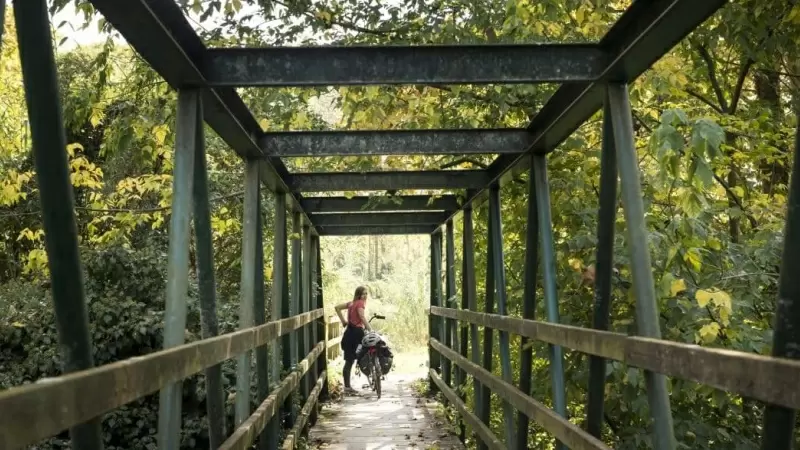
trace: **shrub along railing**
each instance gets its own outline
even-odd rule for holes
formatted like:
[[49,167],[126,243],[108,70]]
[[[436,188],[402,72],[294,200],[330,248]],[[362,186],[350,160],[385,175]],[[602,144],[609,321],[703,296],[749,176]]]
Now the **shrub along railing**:
[[[309,421],[315,418],[318,400],[326,391],[326,347],[319,236],[285,186],[276,185],[259,158],[245,158],[245,179],[239,331],[218,336],[212,236],[209,206],[203,121],[206,114],[215,114],[202,108],[208,92],[202,89],[179,89],[168,256],[164,337],[165,350],[94,368],[82,278],[72,192],[65,150],[66,144],[47,7],[44,0],[14,2],[20,53],[49,261],[56,321],[64,363],[64,375],[0,392],[0,448],[11,450],[31,445],[70,428],[73,449],[103,449],[100,423],[103,414],[159,390],[158,448],[176,450],[181,444],[181,381],[189,376],[205,370],[210,448],[247,449],[257,440],[259,449],[278,449],[281,421],[287,431],[284,447],[293,447]],[[264,183],[275,191],[275,207],[272,310],[267,321],[260,184]],[[194,221],[197,275],[203,340],[185,344],[191,225]],[[227,437],[220,363],[237,357],[234,433]],[[251,411],[251,356],[255,354],[258,409]],[[292,271],[290,284],[287,241],[292,240]],[[293,211],[291,239],[287,232],[287,209]],[[303,402],[300,412],[295,405]]]

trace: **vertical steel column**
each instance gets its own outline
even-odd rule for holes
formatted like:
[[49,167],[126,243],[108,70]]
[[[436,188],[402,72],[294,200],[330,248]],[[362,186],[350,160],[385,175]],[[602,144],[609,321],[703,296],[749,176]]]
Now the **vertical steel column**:
[[[796,269],[790,268],[800,266],[800,123],[796,130],[794,162],[789,189],[787,217],[784,234],[785,238],[781,264],[778,297],[775,316],[772,357],[800,359],[800,278],[796,276]],[[793,446],[796,411],[787,408],[771,405],[765,407],[762,450],[790,450]]]
[[[302,283],[301,287],[302,293],[302,312],[305,313],[311,311],[311,245],[311,233],[309,224],[304,224],[302,228]],[[312,335],[311,330],[314,326],[313,321],[302,328],[303,342],[301,349],[302,358],[306,357],[311,348],[317,342],[311,342]],[[313,375],[315,371],[310,369],[305,377],[305,384],[303,387],[303,393],[305,399],[316,384],[316,377]],[[316,368],[316,361],[313,361],[312,368]]]
[[[473,210],[471,204],[467,204],[463,210],[463,287],[462,308],[472,311],[477,311],[477,295],[474,252],[474,237]],[[469,332],[471,361],[480,366],[481,356],[478,325],[474,323],[469,323]],[[481,385],[477,378],[473,377],[473,395],[477,413],[481,411]],[[467,331],[464,327],[462,331],[462,357],[466,351],[467,345],[463,335]],[[476,443],[481,440],[476,437]]]
[[[200,99],[199,90],[179,91],[175,161],[173,172],[173,192],[168,254],[164,340],[164,348],[179,346],[184,343],[187,309],[187,298],[189,267],[189,251],[192,186],[194,158],[196,147],[198,109]],[[160,393],[159,424],[159,448],[164,450],[178,447],[180,442],[182,383],[178,382],[165,386]]]
[[[441,287],[440,276],[442,234],[439,228],[431,234],[430,284],[430,306],[440,306],[440,291]],[[429,333],[430,337],[437,340],[441,340],[440,326],[439,328],[440,317],[429,313]],[[440,355],[433,348],[429,346],[429,365],[431,369],[437,370],[441,370],[440,363]],[[429,388],[431,392],[436,392],[437,388],[433,381],[429,379]]]
[[[66,142],[49,19],[46,2],[42,0],[23,0],[14,2],[18,40],[28,113],[31,126],[34,161],[41,202],[45,241],[60,349],[64,373],[88,369],[94,366],[78,244],[77,228],[74,213],[74,202],[66,152]],[[73,448],[80,450],[98,450],[103,448],[101,433],[101,416],[70,429]]]
[[[291,271],[291,296],[289,310],[289,316],[294,316],[300,313],[302,306],[302,219],[300,211],[294,211],[292,217],[292,230],[291,241],[292,247],[291,252],[292,256]],[[301,352],[305,342],[302,328],[290,333],[291,339],[290,345],[291,351],[291,364],[292,370],[296,370],[297,363],[306,357]],[[296,389],[289,398],[291,402],[291,416],[290,423],[293,426],[297,416],[298,410],[296,399],[298,398]],[[304,386],[301,381],[300,386]]]
[[[254,325],[258,326],[266,323],[266,311],[264,281],[264,258],[263,235],[263,212],[261,206],[261,194],[257,196],[258,201],[257,212],[255,270],[254,303]],[[257,384],[257,404],[261,404],[269,395],[269,366],[267,345],[263,345],[255,349]],[[270,438],[265,427],[260,434],[258,440],[258,450],[265,450],[269,448],[269,442]]]
[[[273,285],[271,303],[271,322],[287,317],[283,309],[288,306],[285,302],[288,293],[287,241],[286,193],[276,191],[274,195],[275,214],[273,256]],[[282,372],[288,369],[289,364],[286,359],[288,346],[288,336],[284,335],[282,339],[276,339],[273,343],[271,348],[272,362],[270,376],[274,386],[280,383]],[[279,446],[280,425],[279,418],[286,413],[285,404],[281,406],[280,414],[276,414],[266,427],[271,449],[275,449]]]
[[[239,329],[246,329],[254,326],[254,320],[257,240],[259,221],[259,161],[254,159],[245,161],[245,187],[243,217],[242,261],[241,266]],[[251,354],[249,350],[237,356],[236,381],[235,416],[235,426],[241,425],[249,416],[251,397],[250,392],[251,384],[250,380],[251,360]]]
[[[523,303],[523,319],[535,320],[537,300],[536,295],[539,251],[538,253],[539,239],[539,230],[538,211],[536,197],[536,191],[533,156],[531,154],[531,159],[528,184],[528,201],[524,276]],[[530,396],[532,392],[532,378],[533,350],[529,339],[521,336],[521,363],[519,388],[525,394]],[[517,434],[516,449],[523,449],[528,447],[529,417],[519,411],[517,418]]]
[[[213,258],[214,258],[209,200],[203,124],[202,103],[200,101],[197,111],[197,135],[195,144],[195,156],[193,186],[193,215],[196,244],[196,260],[201,323],[201,338],[206,339],[217,336],[219,332],[216,304],[216,290]],[[209,441],[211,448],[217,448],[224,442],[226,429],[221,364],[205,369],[207,411],[209,426]]]
[[[554,240],[552,226],[550,198],[545,155],[541,154],[535,154],[532,160],[535,191],[541,247],[543,272],[543,283],[546,306],[547,321],[553,323],[559,323],[559,315],[556,284],[555,255]],[[554,411],[567,418],[563,361],[563,354],[561,346],[549,345],[550,368],[552,383]],[[564,449],[564,445],[557,441],[557,448]]]
[[[601,154],[601,166],[598,221],[594,295],[593,329],[608,330],[609,324],[609,311],[611,298],[615,224],[617,209],[617,166],[612,121],[608,103],[606,101],[603,118],[603,146]],[[604,410],[604,396],[606,373],[606,360],[599,356],[589,355],[589,379],[587,413],[587,431],[597,438],[601,438]]]
[[[489,194],[489,220],[492,224],[490,237],[492,241],[494,282],[495,294],[497,301],[497,314],[502,315],[507,315],[506,281],[505,274],[502,227],[499,186],[495,184],[490,187]],[[502,379],[507,382],[513,384],[513,377],[511,364],[509,335],[507,331],[499,331],[499,343]],[[514,434],[514,420],[513,409],[510,403],[503,401],[504,417],[506,432],[505,441],[507,446],[511,448],[515,441]]]
[[[454,247],[454,232],[452,219],[446,222],[445,253],[445,295],[444,306],[450,308],[454,308],[455,284]],[[445,330],[444,339],[444,344],[449,348],[453,348],[454,323],[452,319],[444,318],[444,325]],[[447,357],[442,359],[443,380],[448,386],[452,386],[452,378],[453,365]]]
[[[471,206],[465,207],[462,222],[463,229],[462,240],[462,283],[460,308],[463,310],[469,310],[475,301],[476,293],[476,283],[474,275],[474,249],[472,223],[471,210]],[[469,330],[466,323],[458,323],[459,341],[458,349],[460,355],[466,359],[469,355]],[[466,397],[465,393],[466,389],[466,373],[462,370],[456,371],[456,383],[460,390],[460,397],[463,402]],[[466,428],[464,422],[460,420],[459,425],[459,438],[462,442],[466,442]],[[469,225],[466,216],[469,214]],[[467,194],[469,197],[472,192]],[[469,213],[465,210],[470,209]]]
[[[318,236],[313,238],[314,242],[315,256],[315,262],[316,298],[316,307],[320,309],[324,308],[324,303],[322,287],[322,267],[321,248],[320,237]],[[326,350],[320,361],[322,362],[319,372],[327,371],[327,362],[328,357],[327,342],[328,337],[326,325],[327,319],[324,314],[318,321],[318,336],[317,340],[325,340],[326,344]],[[327,377],[323,389],[323,393],[326,397],[329,392]]]
[[[488,314],[494,313],[495,292],[494,271],[494,246],[492,237],[493,233],[493,222],[489,213],[489,219],[487,222],[487,256],[485,280],[485,299],[484,312]],[[491,391],[485,386],[481,385],[480,394],[476,399],[478,416],[483,423],[490,427],[491,405]],[[489,327],[484,327],[483,332],[482,367],[492,373],[493,359],[493,330]],[[483,441],[479,439],[477,445],[477,450],[488,450],[487,446]]]
[[[608,101],[612,118],[613,132],[620,178],[623,207],[627,229],[634,293],[636,297],[637,332],[643,336],[657,339],[661,337],[648,242],[637,157],[633,133],[633,127],[627,84],[608,84]],[[654,420],[654,449],[659,450],[675,449],[676,444],[665,375],[645,371],[645,376],[651,413]]]

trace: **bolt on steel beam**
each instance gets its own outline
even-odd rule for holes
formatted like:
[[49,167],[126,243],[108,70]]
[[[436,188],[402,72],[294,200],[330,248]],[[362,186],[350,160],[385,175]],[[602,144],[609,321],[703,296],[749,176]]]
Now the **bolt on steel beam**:
[[234,87],[255,86],[263,87],[398,84],[478,84],[501,83],[507,84],[586,81],[598,79],[606,64],[606,54],[597,44],[506,44],[502,45],[427,45],[405,46],[351,46],[347,47],[327,46],[209,49],[204,55],[202,68],[209,85]]

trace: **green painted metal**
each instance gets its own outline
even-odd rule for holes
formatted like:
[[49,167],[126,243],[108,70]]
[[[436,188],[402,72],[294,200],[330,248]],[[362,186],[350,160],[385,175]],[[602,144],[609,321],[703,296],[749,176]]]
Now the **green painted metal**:
[[[255,304],[257,243],[259,232],[260,202],[258,160],[247,160],[245,164],[245,188],[242,227],[243,231],[240,294],[239,328],[244,329],[254,326],[255,322],[254,312]],[[251,390],[251,352],[245,352],[237,357],[236,378],[235,425],[240,425],[250,416]]]
[[[286,215],[287,207],[286,196],[276,191],[274,198],[274,219],[273,270],[271,308],[271,320],[288,317],[288,278],[287,255],[287,219]],[[280,341],[276,340],[271,347],[272,363],[270,373],[271,380],[282,380],[282,373],[289,369],[290,363],[288,358],[289,342],[289,336],[285,335]],[[279,447],[280,425],[280,418],[287,413],[285,402],[281,407],[280,414],[276,414],[269,422],[266,427],[267,433],[270,438],[270,448],[275,449]]]
[[[533,156],[531,172],[533,178],[538,220],[541,249],[541,260],[543,275],[543,283],[547,321],[553,323],[560,323],[557,293],[557,277],[555,263],[556,256],[552,226],[551,209],[545,155],[538,154]],[[564,378],[563,353],[561,346],[548,345],[552,391],[553,409],[563,417],[567,417],[566,398],[566,391]],[[557,442],[557,449],[564,449],[563,444]]]
[[[787,218],[784,233],[784,241],[774,327],[772,356],[784,358],[800,359],[800,277],[796,277],[796,270],[790,267],[800,267],[800,124],[797,124],[794,153],[794,161],[789,189]],[[792,450],[795,438],[796,411],[773,405],[767,405],[764,413],[762,450]]]
[[[199,90],[181,90],[178,96],[178,103],[175,158],[173,172],[173,194],[169,233],[164,339],[164,348],[174,347],[184,343],[186,324],[189,265],[190,222],[192,203],[192,181],[194,174],[194,160],[195,156],[200,99]],[[180,382],[166,386],[160,393],[158,440],[160,449],[165,450],[177,448],[180,443],[182,390]]]
[[454,211],[459,209],[460,205],[457,197],[452,195],[437,196],[425,195],[412,195],[400,196],[376,195],[374,196],[359,196],[350,198],[342,197],[305,197],[300,200],[300,204],[308,213],[357,212],[403,211]]
[[[627,84],[608,84],[608,101],[612,119],[614,141],[617,154],[617,162],[620,179],[623,208],[626,224],[634,293],[636,300],[636,322],[638,334],[646,337],[660,339],[661,337],[649,249],[635,143],[633,133],[633,126]],[[665,376],[646,370],[645,376],[651,413],[654,420],[654,437],[653,442],[655,450],[673,450],[676,446],[668,391]]]
[[[303,305],[302,300],[302,227],[303,221],[299,211],[294,211],[292,215],[291,254],[291,290],[289,311],[289,315],[292,316],[299,313]],[[291,366],[294,370],[298,362],[307,356],[303,353],[305,346],[305,337],[303,333],[304,328],[298,330],[290,335],[290,344]],[[299,408],[298,403],[294,399],[299,398],[296,392],[290,396],[291,406],[291,417],[287,426],[289,428],[293,427],[296,420]]]
[[[302,228],[302,271],[301,275],[302,279],[302,293],[301,295],[303,312],[311,311],[311,248],[311,235],[310,228],[306,223]],[[314,327],[313,323],[302,328],[303,340],[302,353],[306,354],[318,343],[313,338],[312,330]],[[318,375],[311,369],[305,378],[305,383],[303,386],[303,393],[304,399],[307,399],[309,394],[313,389]]]
[[[507,315],[507,307],[506,284],[503,244],[502,224],[500,206],[500,195],[499,186],[490,187],[489,208],[489,220],[492,224],[490,238],[492,242],[493,261],[495,298],[497,302],[497,312],[501,315]],[[502,378],[508,383],[513,383],[513,377],[510,352],[510,339],[507,331],[499,331],[499,346]],[[514,416],[513,409],[510,403],[503,401],[505,432],[505,442],[510,448],[515,441]]]
[[[525,255],[523,298],[523,307],[522,316],[526,319],[535,319],[537,302],[536,294],[539,252],[539,227],[535,177],[532,168],[529,172],[528,189],[528,203],[525,246],[526,244]],[[521,336],[520,343],[520,352],[521,358],[519,390],[529,397],[532,393],[533,381],[533,350],[529,339]],[[517,432],[516,449],[523,449],[528,447],[529,417],[522,412],[518,412],[517,419]]]
[[[201,323],[201,337],[205,339],[217,336],[219,331],[216,303],[216,288],[214,268],[213,236],[211,226],[211,217],[209,201],[204,132],[202,124],[202,100],[197,110],[197,135],[195,143],[195,157],[193,181],[193,216],[196,246],[196,260]],[[218,448],[225,440],[226,420],[221,367],[221,363],[205,370],[206,393],[206,407],[207,405],[209,443],[212,448]]]
[[311,86],[401,84],[435,84],[534,83],[593,80],[599,76],[605,65],[606,54],[595,44],[500,44],[493,45],[337,46],[277,47],[209,49],[203,61],[204,72],[212,86]]
[[[494,256],[494,241],[491,237],[493,233],[494,221],[488,219],[487,228],[487,256],[485,280],[485,296],[484,313],[493,313],[495,305]],[[482,385],[479,395],[476,395],[476,411],[479,418],[486,426],[490,426],[491,406],[491,392],[486,386]],[[482,362],[482,367],[491,372],[493,364],[493,329],[484,326],[483,331]],[[487,450],[487,444],[480,440],[477,443],[477,450]]]
[[267,154],[283,157],[392,155],[487,154],[519,153],[530,141],[531,134],[527,129],[503,128],[497,129],[384,130],[276,132],[267,133],[258,141]]
[[[455,280],[454,253],[454,233],[452,221],[447,221],[445,228],[445,295],[441,306],[453,308],[452,307],[456,306],[454,297],[456,293]],[[455,325],[454,321],[450,319],[443,319],[444,330],[443,341],[446,346],[453,348],[454,343]],[[443,380],[448,386],[452,386],[452,363],[446,358],[442,358],[442,376]]]
[[323,227],[317,227],[320,236],[354,236],[377,235],[400,235],[423,234],[431,234],[437,227],[431,224],[413,225],[394,224],[392,225],[379,225],[373,226],[359,225],[345,226]]
[[[263,232],[264,213],[261,206],[262,202],[260,191],[257,197],[257,213],[255,263],[254,298],[253,310],[255,326],[264,324],[266,320],[265,286]],[[255,348],[257,388],[257,404],[261,404],[269,395],[269,357],[267,344]],[[260,434],[257,442],[258,450],[268,450],[270,437],[266,428]]]
[[[14,1],[14,10],[24,86],[32,137],[32,148],[41,205],[44,234],[59,343],[65,374],[93,367],[92,344],[85,301],[72,187],[65,148],[66,142],[49,19],[46,2],[42,0]],[[100,425],[101,421],[99,417],[69,430],[73,447],[77,450],[99,450],[103,448]]]
[[[594,294],[593,329],[608,330],[611,298],[615,224],[617,213],[617,186],[618,180],[616,155],[610,109],[607,102],[603,116],[603,145],[601,155],[601,173],[600,177],[598,222]],[[604,400],[606,373],[606,361],[602,357],[589,356],[589,380],[587,404],[587,432],[600,439],[604,418]]]
[[310,218],[318,227],[326,229],[337,227],[371,226],[430,225],[432,226],[441,224],[447,217],[447,212],[381,212],[379,213],[367,212],[361,213],[327,214],[311,214]]
[[[320,238],[317,236],[312,237],[315,261],[314,268],[315,266],[314,279],[316,284],[315,289],[316,308],[324,308],[322,276],[322,260]],[[327,339],[326,330],[325,315],[318,322],[318,337],[316,341]],[[320,358],[319,363],[320,363],[319,372],[323,372],[327,373],[328,368],[327,363],[327,351],[324,358]],[[329,386],[327,377],[324,385],[322,394],[324,399],[329,393]]]
[[[464,209],[463,222],[463,269],[462,308],[472,311],[477,311],[477,294],[475,266],[474,236],[473,215],[472,207],[469,205]],[[469,324],[469,336],[470,356],[473,363],[480,364],[481,352],[479,341],[479,330],[477,324]],[[480,398],[481,386],[480,381],[473,377],[473,395],[476,407],[476,412],[480,411]],[[462,327],[462,356],[467,350],[467,344],[464,338],[464,332],[468,330]]]
[[[442,235],[440,230],[436,230],[431,236],[430,276],[430,306],[441,306],[441,281],[440,277],[441,269],[441,257]],[[441,319],[429,315],[429,335],[437,339],[441,339],[441,335],[439,323]],[[441,361],[438,353],[429,347],[429,368],[436,371],[441,371]],[[436,385],[429,378],[429,388],[433,393],[437,390]]]
[[297,192],[356,191],[406,190],[411,189],[466,189],[483,187],[489,180],[487,172],[480,170],[449,170],[445,171],[394,171],[374,172],[294,173],[290,175],[288,181],[292,189]]

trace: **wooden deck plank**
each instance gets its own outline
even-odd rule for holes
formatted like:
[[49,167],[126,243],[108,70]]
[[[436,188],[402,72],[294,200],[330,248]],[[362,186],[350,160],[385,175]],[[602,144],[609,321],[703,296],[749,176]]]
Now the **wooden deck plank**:
[[365,382],[366,378],[353,375],[353,384],[359,392],[359,396],[348,396],[338,403],[326,404],[315,426],[310,430],[309,443],[311,448],[330,450],[423,450],[431,448],[461,450],[465,448],[444,423],[436,418],[435,410],[438,405],[434,400],[417,397],[411,384],[425,376],[425,369],[404,373],[390,372],[383,384],[383,394],[381,399],[377,400],[375,395],[367,389],[357,389]]

